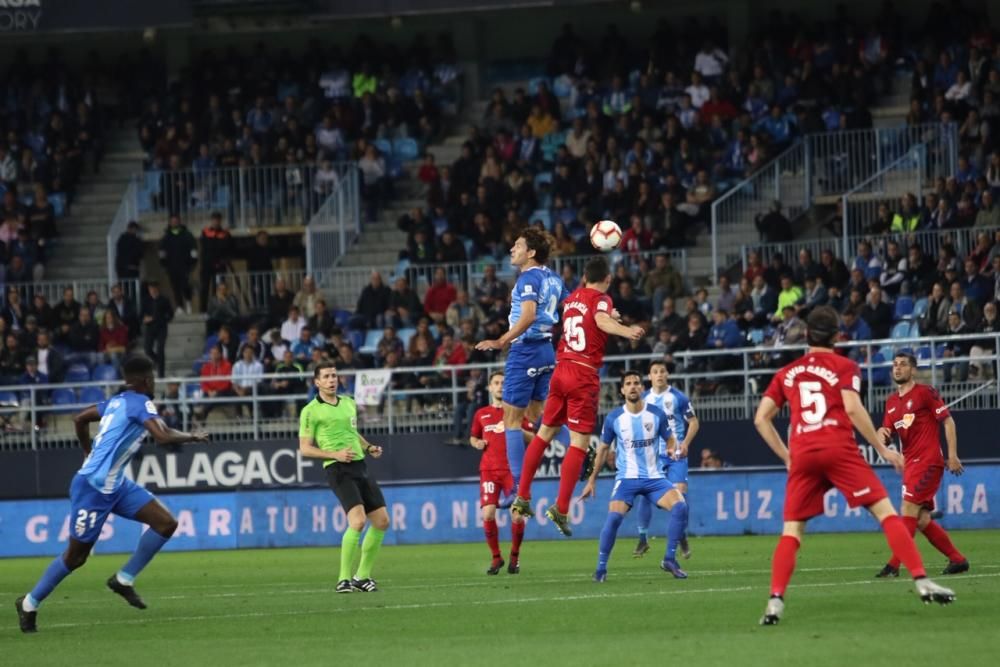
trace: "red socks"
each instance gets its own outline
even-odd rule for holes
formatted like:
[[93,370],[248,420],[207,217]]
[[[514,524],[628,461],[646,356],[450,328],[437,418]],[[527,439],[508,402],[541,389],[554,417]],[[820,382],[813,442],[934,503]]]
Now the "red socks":
[[[911,537],[914,536],[918,528],[918,519],[914,517],[901,516],[903,522],[908,530]],[[898,570],[901,563],[900,559],[894,554],[889,561],[888,565]]]
[[531,499],[531,487],[536,471],[540,464],[549,443],[542,439],[537,434],[531,441],[526,450],[522,466],[521,476],[518,486],[518,496],[525,499]]
[[[881,524],[891,551],[895,557],[901,561],[909,571],[912,577],[917,578],[926,576],[926,572],[919,552],[915,544],[907,521],[896,514],[886,518]],[[916,519],[912,519],[912,524],[916,526]]]
[[772,563],[771,595],[783,596],[794,571],[796,563],[796,555],[800,545],[799,539],[793,536],[782,535],[774,551]]
[[965,560],[965,557],[959,552],[950,539],[949,535],[940,525],[931,520],[922,531],[925,536],[932,545],[952,562],[960,562]]
[[521,544],[524,536],[525,524],[524,522],[512,522],[511,529],[512,533],[511,556],[514,557],[518,556]]
[[483,524],[486,540],[492,554],[493,558],[500,558],[500,552],[498,540],[498,530],[496,520],[484,520]]
[[556,505],[559,512],[563,514],[567,514],[574,489],[578,481],[586,459],[586,451],[570,445],[567,450],[562,463],[558,496]]

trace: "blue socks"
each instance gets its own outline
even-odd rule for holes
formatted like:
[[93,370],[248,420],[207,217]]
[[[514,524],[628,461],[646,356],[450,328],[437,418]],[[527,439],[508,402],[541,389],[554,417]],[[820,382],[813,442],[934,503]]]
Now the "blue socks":
[[516,487],[519,483],[526,449],[522,430],[519,428],[515,430],[509,429],[505,429],[505,436],[508,462],[514,481]]
[[137,547],[133,555],[118,573],[118,577],[121,582],[131,586],[135,578],[165,544],[170,539],[157,533],[153,529],[148,529],[141,536]]
[[608,561],[616,540],[618,530],[624,518],[623,513],[613,512],[609,512],[604,526],[600,534],[599,549],[597,568],[598,572],[606,571]]
[[64,563],[62,554],[59,554],[50,564],[43,574],[41,578],[25,599],[31,606],[36,607],[50,594],[61,581],[72,572]]
[[688,513],[688,507],[686,502],[681,502],[674,505],[670,511],[670,515],[667,532],[668,540],[668,544],[665,556],[665,560],[676,560],[676,551],[680,541],[684,536],[687,523]]
[[641,542],[647,542],[648,531],[651,521],[653,509],[652,504],[645,496],[637,496],[635,504],[633,508],[636,512],[638,527],[639,538]]

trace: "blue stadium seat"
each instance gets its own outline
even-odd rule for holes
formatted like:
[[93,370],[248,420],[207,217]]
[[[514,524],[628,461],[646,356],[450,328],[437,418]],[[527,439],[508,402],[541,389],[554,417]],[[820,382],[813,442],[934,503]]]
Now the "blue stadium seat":
[[0,406],[6,406],[13,407],[18,405],[19,403],[17,395],[13,392],[9,391],[0,392]]
[[887,386],[891,384],[891,372],[889,367],[883,366],[878,366],[886,361],[885,357],[880,352],[873,355],[871,361],[873,365],[871,377],[873,383],[877,386]]
[[343,328],[347,326],[351,316],[351,312],[343,309],[335,309],[332,313],[332,317],[337,326]]
[[558,98],[566,98],[571,97],[573,90],[572,80],[567,76],[561,76],[554,79],[552,85],[552,93]]
[[200,384],[196,382],[185,384],[185,394],[188,399],[197,399],[202,397],[202,394]]
[[443,218],[437,218],[433,220],[434,231],[436,236],[439,237],[448,229],[449,224],[447,219],[442,217]]
[[537,76],[530,79],[528,83],[528,87],[527,91],[529,95],[533,96],[537,94],[540,86],[543,83],[551,87],[551,83],[548,77],[542,76]]
[[913,298],[907,295],[901,295],[896,299],[895,306],[895,311],[894,320],[907,320],[913,317],[914,306],[914,302]]
[[920,317],[926,313],[928,309],[929,305],[929,300],[925,297],[916,300],[913,307],[912,316],[915,319]]
[[477,249],[475,243],[472,239],[466,238],[462,240],[466,251],[466,255],[469,260],[475,259],[477,253]]
[[[52,403],[56,406],[62,406],[73,405],[77,403],[76,394],[72,389],[62,387],[52,390]],[[65,408],[56,410],[57,413],[64,414],[73,412],[75,408]]]
[[382,138],[375,139],[373,143],[377,150],[386,158],[390,157],[393,153],[392,144],[390,140]]
[[390,179],[395,180],[401,178],[404,174],[404,170],[402,162],[397,157],[393,156],[387,160],[387,168]]
[[64,381],[68,383],[80,383],[90,381],[91,375],[89,368],[85,365],[80,363],[73,363],[67,370],[65,374]]
[[65,215],[67,202],[65,193],[55,193],[48,195],[47,200],[53,207],[53,211],[56,218],[61,218]]
[[910,338],[917,338],[921,336],[921,334],[918,323],[914,319],[909,322],[909,329],[908,334]]
[[420,154],[419,144],[414,138],[399,138],[392,141],[393,156],[402,161],[412,161],[417,159]]
[[532,224],[535,220],[540,220],[548,231],[552,231],[553,227],[551,212],[547,209],[542,208],[534,211],[530,214],[529,220]]
[[120,377],[118,370],[115,366],[108,364],[98,364],[92,371],[91,376],[94,381],[111,381],[118,380]]
[[910,322],[906,321],[902,321],[895,324],[892,328],[890,336],[895,339],[909,338],[910,334]]
[[199,376],[202,367],[206,361],[205,359],[199,359],[192,363],[192,372],[194,376]]
[[357,330],[347,330],[347,337],[352,346],[355,351],[359,350],[364,343],[365,337],[365,333]]
[[886,345],[881,347],[877,352],[882,355],[883,359],[887,360],[891,360],[895,357],[895,352],[892,346]]
[[203,354],[207,356],[209,352],[218,342],[218,334],[211,334],[207,336],[203,350]]
[[765,334],[764,330],[760,328],[754,328],[749,331],[749,335],[748,337],[751,344],[755,346],[759,346],[763,343]]
[[534,178],[534,182],[536,187],[537,188],[543,184],[551,185],[553,178],[553,173],[550,171],[544,171],[536,174]]
[[576,221],[576,212],[574,209],[564,208],[558,211],[558,216],[559,220],[568,225]]
[[404,348],[408,346],[411,338],[415,335],[417,329],[410,327],[402,328],[397,331],[397,335],[400,339],[403,344]]
[[98,387],[86,387],[81,390],[79,399],[80,403],[87,404],[96,404],[104,401],[107,397],[102,389]]
[[363,344],[357,351],[364,354],[374,354],[378,343],[382,336],[382,331],[379,329],[369,329],[366,333]]
[[411,263],[409,259],[404,258],[399,260],[398,260],[395,268],[393,273],[394,277],[399,277],[405,274]]

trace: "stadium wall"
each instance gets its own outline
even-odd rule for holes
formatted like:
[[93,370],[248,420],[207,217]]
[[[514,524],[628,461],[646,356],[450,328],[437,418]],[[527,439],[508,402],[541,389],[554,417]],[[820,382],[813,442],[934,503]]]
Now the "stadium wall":
[[[329,490],[315,489],[259,490],[164,495],[161,499],[178,518],[179,528],[165,549],[180,550],[337,546],[347,518]],[[746,470],[693,471],[690,482],[690,534],[697,535],[777,534],[781,529],[785,474],[783,470]],[[384,489],[391,521],[386,544],[416,544],[481,541],[482,533],[476,482],[399,485]],[[0,557],[53,555],[63,548],[70,531],[69,500],[0,501]],[[972,464],[960,478],[947,473],[936,501],[944,513],[943,524],[949,529],[1000,528],[1000,464]],[[877,523],[861,509],[851,510],[835,490],[826,495],[824,513],[810,525],[810,532],[874,531]],[[574,503],[570,512],[575,537],[597,538],[604,521],[614,478],[600,478],[595,500]],[[105,526],[96,549],[97,553],[131,552],[140,534],[140,524],[112,516]],[[528,522],[527,540],[555,539],[556,533],[541,514],[557,493],[557,481],[548,479],[535,485],[536,518]],[[900,480],[892,470],[878,470],[893,497],[898,497]],[[668,513],[656,512],[653,523],[653,534],[665,535]],[[506,538],[507,513],[498,514],[502,535]],[[634,528],[630,519],[621,534],[631,534]]]

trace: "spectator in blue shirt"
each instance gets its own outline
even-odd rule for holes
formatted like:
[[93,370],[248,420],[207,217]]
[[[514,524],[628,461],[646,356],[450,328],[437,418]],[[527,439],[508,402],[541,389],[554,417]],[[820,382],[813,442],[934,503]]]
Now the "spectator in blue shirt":
[[776,153],[781,151],[790,141],[792,137],[793,125],[788,115],[784,114],[780,105],[774,105],[771,109],[770,114],[758,121],[757,127],[766,133],[771,139],[775,146],[774,151]]
[[870,328],[865,320],[860,317],[856,308],[850,307],[843,314],[843,322],[842,331],[848,340],[857,341],[871,340],[872,334]]
[[254,107],[248,111],[246,118],[246,124],[256,136],[266,135],[270,130],[273,123],[272,114],[265,107],[265,99],[261,96],[257,96]]
[[706,347],[710,348],[727,349],[738,347],[742,341],[742,337],[737,323],[728,317],[728,312],[722,309],[716,309],[712,315],[714,323],[709,331],[706,343]]
[[980,305],[992,300],[993,294],[993,282],[980,273],[978,265],[974,259],[968,257],[964,264],[965,275],[963,276],[962,285],[966,297]]
[[303,363],[308,363],[311,358],[313,349],[319,347],[317,341],[313,338],[311,330],[308,326],[301,328],[299,339],[292,343],[290,348],[296,361]]
[[947,51],[942,50],[938,63],[935,68],[933,78],[935,88],[942,90],[948,90],[955,82],[957,78],[958,68],[951,58]]
[[980,174],[979,170],[971,163],[967,156],[960,155],[958,159],[958,167],[955,175],[955,179],[959,185],[964,185],[969,182],[974,182],[979,178]]

